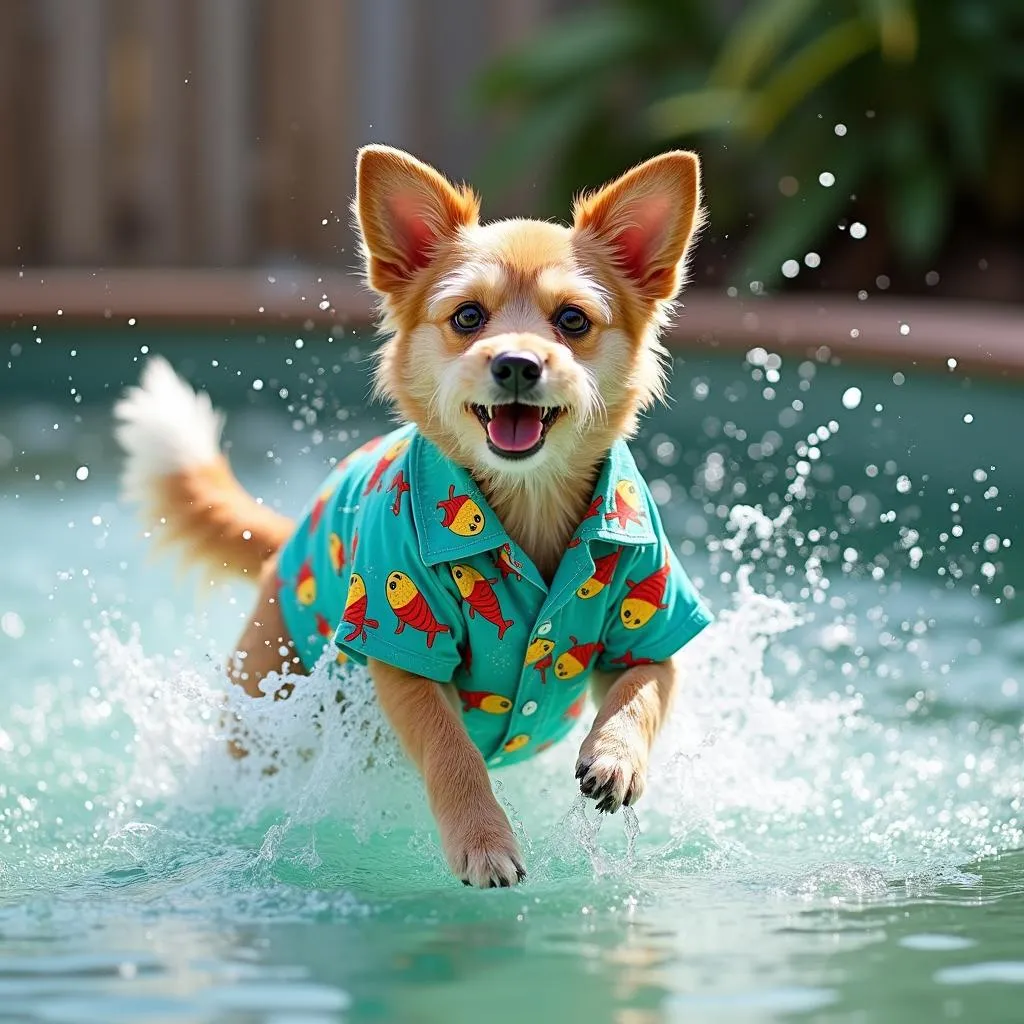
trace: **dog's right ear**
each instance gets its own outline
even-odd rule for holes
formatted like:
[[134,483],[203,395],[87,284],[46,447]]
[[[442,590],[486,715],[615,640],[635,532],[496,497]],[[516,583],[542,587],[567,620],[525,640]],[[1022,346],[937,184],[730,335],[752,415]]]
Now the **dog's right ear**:
[[386,294],[398,291],[432,260],[439,243],[454,236],[460,228],[477,223],[480,203],[470,188],[454,186],[434,169],[402,151],[382,145],[369,145],[359,151],[357,161],[357,190],[353,208],[364,244],[367,280],[374,290]]

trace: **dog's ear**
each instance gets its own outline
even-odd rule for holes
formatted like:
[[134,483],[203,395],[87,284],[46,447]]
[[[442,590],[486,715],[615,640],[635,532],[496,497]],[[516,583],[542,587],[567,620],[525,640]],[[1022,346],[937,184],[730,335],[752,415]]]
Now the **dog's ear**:
[[479,201],[469,188],[453,186],[437,171],[406,153],[388,146],[372,145],[360,149],[357,160],[357,191],[353,207],[365,249],[367,279],[371,287],[381,293],[391,293],[402,288],[419,271],[430,263],[440,242],[455,235],[460,228],[478,222]]
[[605,246],[616,264],[644,298],[657,302],[673,298],[681,286],[687,248],[701,222],[699,161],[695,154],[683,151],[671,151],[644,162],[596,192],[580,197],[573,207],[574,228],[582,235],[595,238]]

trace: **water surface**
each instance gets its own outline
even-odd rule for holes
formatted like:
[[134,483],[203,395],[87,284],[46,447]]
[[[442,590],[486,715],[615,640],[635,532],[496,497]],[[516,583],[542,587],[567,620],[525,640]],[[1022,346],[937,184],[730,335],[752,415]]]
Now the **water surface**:
[[1024,480],[1024,404],[1010,387],[903,369],[856,373],[823,353],[801,362],[754,350],[748,360],[713,355],[677,365],[673,407],[652,417],[635,449],[685,563],[716,609],[720,621],[685,652],[686,690],[660,746],[636,819],[599,819],[575,797],[571,770],[580,735],[524,768],[494,775],[528,855],[529,883],[514,891],[467,891],[447,874],[414,778],[390,742],[374,743],[381,722],[361,677],[345,682],[352,707],[344,719],[318,713],[334,684],[317,677],[288,705],[238,705],[260,750],[279,763],[273,777],[223,756],[219,659],[241,628],[251,595],[244,587],[202,587],[153,555],[116,495],[117,462],[106,408],[147,345],[170,356],[229,408],[227,437],[240,477],[266,500],[297,513],[329,464],[387,421],[365,405],[365,354],[350,337],[174,338],[20,333],[0,384],[0,532],[7,539],[0,596],[0,1021],[64,1022],[169,1021],[514,1021],[1019,1020],[1024,990],[1024,795],[1020,687],[1024,680],[1019,497]]

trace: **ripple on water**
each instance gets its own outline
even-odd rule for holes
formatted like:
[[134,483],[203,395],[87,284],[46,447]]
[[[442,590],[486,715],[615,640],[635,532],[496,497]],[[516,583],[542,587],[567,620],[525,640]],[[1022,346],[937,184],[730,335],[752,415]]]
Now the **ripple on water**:
[[960,986],[989,983],[1024,984],[1024,961],[992,961],[974,964],[953,966],[941,969],[934,974],[934,980],[940,984]]
[[899,945],[908,949],[927,952],[941,952],[962,950],[976,945],[975,940],[962,936],[955,935],[922,933],[904,936],[899,939]]

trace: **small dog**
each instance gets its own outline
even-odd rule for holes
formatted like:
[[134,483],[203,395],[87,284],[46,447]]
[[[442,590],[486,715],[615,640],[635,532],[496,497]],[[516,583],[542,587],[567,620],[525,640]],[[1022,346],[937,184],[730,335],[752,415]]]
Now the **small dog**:
[[245,575],[260,583],[259,601],[237,646],[231,677],[253,697],[263,697],[262,680],[285,671],[280,698],[325,655],[368,665],[383,712],[421,774],[450,870],[468,886],[512,886],[526,875],[513,832],[490,787],[488,768],[524,760],[562,737],[582,714],[588,684],[599,711],[576,761],[580,791],[609,813],[643,794],[650,747],[667,713],[677,681],[672,656],[711,621],[664,535],[653,500],[626,446],[642,412],[665,394],[667,359],[658,339],[684,277],[686,254],[701,220],[699,162],[691,152],[670,152],[651,159],[574,205],[572,226],[520,219],[480,224],[477,196],[400,150],[368,145],[358,155],[354,213],[363,245],[367,282],[379,298],[384,341],[375,369],[375,392],[395,405],[407,425],[345,457],[296,524],[253,500],[238,484],[218,447],[222,422],[206,395],[197,395],[161,360],[153,360],[116,409],[119,440],[126,451],[125,494],[143,504],[149,526],[211,569]]

